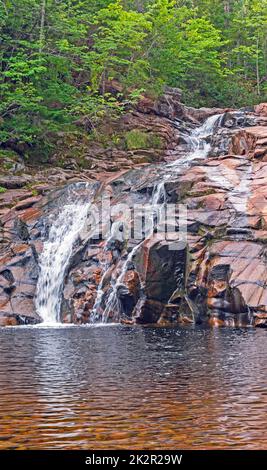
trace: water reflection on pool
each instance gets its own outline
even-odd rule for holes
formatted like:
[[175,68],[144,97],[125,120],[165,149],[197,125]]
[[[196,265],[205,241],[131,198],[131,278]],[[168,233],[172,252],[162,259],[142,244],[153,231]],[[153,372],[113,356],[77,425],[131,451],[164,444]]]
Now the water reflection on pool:
[[214,448],[267,449],[267,391],[266,384],[267,370],[266,331],[251,329],[206,329],[199,327],[170,329],[118,326],[51,328],[10,328],[0,329],[0,449],[118,449],[122,448],[141,449],[210,449]]

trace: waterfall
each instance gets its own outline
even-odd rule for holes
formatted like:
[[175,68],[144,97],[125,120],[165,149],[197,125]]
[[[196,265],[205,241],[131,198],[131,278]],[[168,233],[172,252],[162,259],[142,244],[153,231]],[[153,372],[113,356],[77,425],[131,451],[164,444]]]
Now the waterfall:
[[139,247],[138,243],[128,255],[122,266],[121,272],[114,284],[113,284],[111,292],[107,299],[105,308],[103,312],[101,320],[103,323],[108,322],[110,313],[116,310],[120,314],[120,304],[118,296],[118,291],[120,287],[124,285],[123,283],[123,279],[129,267],[133,260],[135,254]]
[[[105,293],[103,288],[104,286],[105,275],[106,271],[110,265],[110,261],[105,261],[104,263],[100,263],[103,273],[104,273],[98,285],[96,298],[91,314],[91,318],[93,323],[97,322],[99,317],[99,312],[101,308],[101,304],[102,304]],[[111,233],[109,237],[106,242],[105,246],[104,251],[108,251],[109,245],[115,237],[117,239],[119,226],[121,224],[120,222],[116,222],[112,225],[111,229]]]
[[[57,214],[52,214],[53,220],[48,220],[49,233],[44,242],[43,250],[39,260],[39,274],[36,293],[36,310],[46,324],[60,322],[61,301],[65,278],[68,269],[75,245],[86,223],[92,197],[92,185],[85,185],[79,182],[67,191],[66,201],[59,201]],[[223,114],[210,116],[203,125],[193,130],[187,137],[189,151],[184,157],[164,167],[165,172],[160,181],[155,183],[151,200],[151,208],[154,219],[148,232],[144,237],[149,237],[157,224],[161,222],[161,212],[167,200],[165,183],[175,175],[177,177],[181,168],[189,164],[196,158],[205,158],[209,153],[211,146],[208,140],[220,124]],[[108,266],[103,266],[103,275],[98,287],[97,295],[91,317],[93,322],[101,321],[107,322],[111,313],[120,309],[120,303],[118,293],[119,288],[123,285],[123,279],[142,240],[128,255],[121,268],[119,273],[112,286],[107,298],[103,288],[105,272]],[[115,223],[110,237],[106,244],[107,251],[109,243],[114,237]],[[87,190],[85,194],[80,192],[81,188]]]
[[60,322],[61,297],[66,273],[68,267],[75,243],[86,222],[90,201],[86,200],[80,196],[79,192],[72,188],[68,192],[67,197],[67,201],[60,210],[58,214],[54,214],[54,221],[48,220],[50,227],[48,236],[44,243],[43,250],[40,256],[39,265],[39,274],[36,293],[36,310],[45,323],[56,323]]
[[203,125],[193,131],[191,135],[192,147],[192,152],[194,156],[199,157],[205,158],[208,154],[211,149],[211,143],[207,143],[207,139],[212,136],[215,130],[220,126],[223,116],[223,114],[216,114],[218,115],[213,115],[208,118],[203,124]]
[[183,135],[187,142],[188,142],[189,152],[184,158],[181,158],[168,165],[170,167],[175,167],[190,163],[192,161],[197,158],[206,158],[211,150],[211,143],[207,141],[212,137],[212,136],[217,128],[221,126],[221,124],[224,114],[215,114],[206,119],[201,126],[196,128],[192,131],[190,135]]
[[[194,159],[207,157],[211,149],[211,143],[207,141],[213,134],[216,128],[220,126],[222,120],[223,114],[218,114],[209,117],[201,126],[193,130],[190,135],[184,135],[185,140],[188,142],[189,151],[184,158],[181,158],[172,163],[165,166],[165,173],[160,181],[155,182],[151,198],[151,210],[153,220],[147,230],[146,237],[151,236],[156,225],[161,224],[162,212],[167,201],[167,196],[165,183],[178,173],[185,166],[190,164]],[[109,294],[106,294],[103,289],[103,285],[105,276],[105,269],[101,280],[98,287],[96,299],[92,312],[92,322],[96,322],[100,321],[104,323],[109,321],[110,314],[115,311],[120,314],[121,307],[118,292],[123,285],[123,279],[133,260],[135,254],[143,240],[128,254],[128,255],[121,268],[120,273],[114,281]],[[105,305],[104,309],[101,308]]]
[[152,197],[152,206],[158,205],[158,204],[167,202],[166,201],[166,192],[165,185],[164,181],[154,185],[154,187]]
[[[137,244],[128,255],[122,265],[120,273],[118,277],[114,282],[112,286],[111,291],[107,296],[106,301],[105,298],[105,292],[103,288],[105,276],[105,266],[103,266],[103,275],[98,286],[96,299],[93,308],[91,315],[91,321],[94,323],[100,321],[104,323],[108,322],[110,314],[115,311],[120,313],[120,303],[118,295],[118,291],[123,284],[123,279],[133,260],[134,256],[140,245],[141,244]],[[147,229],[146,236],[149,237],[153,232],[155,225],[160,223],[162,214],[161,213],[162,208],[165,204],[166,200],[166,193],[165,184],[164,181],[154,185],[152,196],[151,205],[152,210],[151,215],[151,225],[145,229]],[[110,243],[117,235],[118,223],[115,222],[111,229],[111,234],[106,243],[105,249],[107,249]],[[105,308],[101,313],[101,308],[105,301]]]

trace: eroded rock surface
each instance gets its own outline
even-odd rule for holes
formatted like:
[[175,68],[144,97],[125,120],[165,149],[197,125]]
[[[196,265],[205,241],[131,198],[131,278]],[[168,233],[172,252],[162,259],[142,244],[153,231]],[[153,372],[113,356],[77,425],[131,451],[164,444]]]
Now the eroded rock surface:
[[[133,153],[131,165],[122,166],[118,156],[118,172],[110,173],[109,168],[99,167],[97,172],[89,169],[82,172],[64,169],[49,173],[49,181],[45,181],[44,172],[37,172],[34,188],[29,185],[29,175],[8,177],[5,173],[0,179],[0,186],[7,188],[0,196],[0,326],[38,322],[42,320],[36,312],[34,299],[39,272],[39,258],[46,236],[48,214],[59,210],[58,203],[66,185],[80,181],[91,182],[99,180],[100,184],[94,203],[99,205],[101,190],[109,193],[112,205],[123,203],[132,208],[135,203],[150,204],[158,182],[163,182],[165,203],[186,203],[188,235],[186,242],[178,243],[176,250],[169,250],[176,238],[167,240],[154,230],[141,243],[131,239],[126,242],[112,237],[108,241],[95,239],[91,233],[85,231],[75,245],[62,291],[61,320],[65,322],[85,323],[98,320],[164,324],[182,322],[207,322],[212,325],[252,325],[264,327],[267,323],[267,123],[264,105],[256,107],[256,112],[233,112],[229,110],[191,110],[179,104],[178,89],[175,96],[168,95],[158,104],[142,103],[130,119],[129,126],[153,126],[166,142],[165,150],[155,155],[148,152],[146,161],[142,160],[146,151]],[[187,165],[182,164],[188,143],[178,138],[206,117],[218,113],[223,115],[221,126],[212,138],[210,154],[206,159],[196,159]],[[181,158],[181,169],[164,180],[167,165],[155,162],[176,161],[178,166]],[[109,221],[102,218],[100,230],[103,234]],[[163,203],[160,191],[158,203]],[[61,189],[50,190],[60,185]]]

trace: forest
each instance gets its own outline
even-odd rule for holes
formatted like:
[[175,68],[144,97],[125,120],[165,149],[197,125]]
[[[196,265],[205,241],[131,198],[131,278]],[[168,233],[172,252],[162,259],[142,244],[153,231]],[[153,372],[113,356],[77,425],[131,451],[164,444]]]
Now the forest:
[[[35,151],[44,156],[49,154],[54,147],[58,133],[81,131],[92,134],[100,122],[111,116],[117,118],[136,102],[142,93],[156,98],[166,86],[179,87],[183,93],[183,101],[190,106],[218,106],[239,107],[250,106],[266,100],[267,88],[267,37],[266,33],[267,17],[267,0],[0,0],[0,148],[4,151],[14,147],[30,158]],[[109,82],[118,83],[116,93],[110,92]]]

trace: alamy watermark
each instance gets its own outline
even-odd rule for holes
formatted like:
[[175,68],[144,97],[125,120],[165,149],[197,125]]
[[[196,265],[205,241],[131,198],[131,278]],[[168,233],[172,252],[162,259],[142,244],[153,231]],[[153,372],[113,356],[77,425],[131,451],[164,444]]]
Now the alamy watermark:
[[158,233],[159,238],[167,241],[169,250],[175,250],[180,247],[181,243],[187,243],[187,206],[183,204],[164,203],[160,204],[135,204],[131,206],[125,203],[111,204],[111,200],[108,193],[103,193],[100,204],[91,204],[88,208],[87,218],[86,223],[83,229],[91,233],[91,238],[97,240],[101,239],[106,240],[112,239],[122,242],[132,239],[138,243]]
[[[122,242],[131,239],[140,242],[157,234],[159,238],[167,240],[169,250],[181,249],[181,242],[186,245],[188,230],[188,211],[186,203],[170,203],[166,201],[166,197],[162,198],[159,191],[158,199],[164,199],[164,202],[148,202],[144,204],[137,203],[129,205],[125,202],[116,204],[112,203],[110,195],[107,191],[102,194],[101,201],[88,207],[87,221],[84,228],[88,235],[89,231],[92,239],[115,240]],[[248,205],[250,198],[251,163],[245,161],[241,168],[230,169],[223,163],[219,166],[208,168],[207,179],[216,194],[217,188],[225,192],[225,207],[229,212],[229,222],[240,224],[239,219],[242,215],[241,226],[247,226],[246,217],[248,217]],[[205,213],[217,211],[203,206],[203,209],[196,209]],[[262,214],[266,212],[266,203],[262,202],[261,207]],[[195,216],[191,213],[191,218]]]

